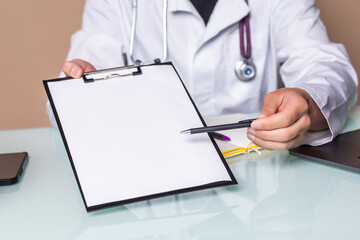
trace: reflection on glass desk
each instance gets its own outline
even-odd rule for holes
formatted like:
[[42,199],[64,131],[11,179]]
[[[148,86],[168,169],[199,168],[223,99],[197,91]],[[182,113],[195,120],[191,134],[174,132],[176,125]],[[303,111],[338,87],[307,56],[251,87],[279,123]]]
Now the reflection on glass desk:
[[[287,151],[271,151],[257,157],[250,155],[229,163],[232,170],[239,184],[232,186],[177,195],[108,209],[91,213],[86,212],[67,156],[58,130],[50,128],[0,131],[0,153],[7,152],[27,151],[30,157],[28,165],[20,182],[14,185],[0,187],[0,239],[160,239],[305,239],[360,239],[360,174],[313,162],[289,155]],[[360,128],[360,108],[356,107],[349,116],[344,131]]]

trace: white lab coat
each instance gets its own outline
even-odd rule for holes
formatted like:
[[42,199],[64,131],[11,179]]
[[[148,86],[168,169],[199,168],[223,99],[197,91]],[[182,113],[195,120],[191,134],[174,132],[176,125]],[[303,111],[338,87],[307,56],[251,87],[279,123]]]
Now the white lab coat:
[[[343,45],[330,43],[325,28],[319,17],[319,11],[315,6],[314,0],[249,0],[249,6],[242,0],[218,0],[207,26],[189,0],[168,0],[168,60],[172,61],[203,116],[234,113],[252,113],[260,111],[266,94],[281,87],[298,87],[304,89],[311,95],[326,117],[331,131],[325,131],[307,139],[308,144],[317,145],[329,141],[342,129],[348,109],[357,101],[357,77]],[[82,28],[72,36],[68,59],[80,58],[91,63],[98,69],[123,66],[122,48],[128,52],[129,47],[132,11],[131,0],[88,0],[85,7]],[[162,57],[162,0],[138,0],[138,13],[134,54],[135,59],[147,61]],[[254,80],[247,82],[238,81],[234,72],[235,63],[240,59],[238,22],[250,12],[253,63],[257,66],[257,75]]]

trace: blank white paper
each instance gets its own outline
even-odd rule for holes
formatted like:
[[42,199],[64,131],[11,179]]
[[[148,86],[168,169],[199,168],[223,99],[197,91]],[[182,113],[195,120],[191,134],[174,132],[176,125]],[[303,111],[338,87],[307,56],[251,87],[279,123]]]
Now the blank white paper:
[[198,186],[221,181],[231,181],[228,171],[207,134],[186,135],[178,133],[182,130],[203,125],[194,107],[172,65],[142,66],[143,75],[124,77],[119,77],[92,83],[84,83],[83,79],[79,79],[48,82],[48,87],[66,139],[84,196],[87,207],[145,196]]

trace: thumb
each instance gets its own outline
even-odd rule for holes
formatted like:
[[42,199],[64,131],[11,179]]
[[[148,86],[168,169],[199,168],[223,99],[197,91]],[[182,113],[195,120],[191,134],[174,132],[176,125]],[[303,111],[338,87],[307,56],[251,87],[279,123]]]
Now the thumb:
[[264,104],[261,110],[260,109],[260,113],[258,116],[258,118],[262,118],[267,117],[274,114],[278,112],[279,107],[281,104],[282,99],[282,95],[275,91],[276,92],[272,92],[266,95],[264,100]]
[[83,60],[79,59],[73,59],[75,60],[65,62],[63,65],[62,69],[64,73],[68,76],[75,78],[77,78],[81,77],[84,72],[93,71],[96,69],[89,63]]
[[86,61],[79,59],[74,59],[72,62],[76,63],[81,68],[82,72],[96,71],[95,70],[95,69],[93,65]]
[[280,94],[276,91],[274,92],[269,93],[265,96],[264,103],[264,104],[261,110],[260,109],[260,114],[258,115],[257,120],[253,121],[251,125],[251,128],[256,129],[262,129],[264,125],[267,121],[265,120],[260,120],[269,116],[273,115],[278,112],[279,105],[281,104],[281,94]]

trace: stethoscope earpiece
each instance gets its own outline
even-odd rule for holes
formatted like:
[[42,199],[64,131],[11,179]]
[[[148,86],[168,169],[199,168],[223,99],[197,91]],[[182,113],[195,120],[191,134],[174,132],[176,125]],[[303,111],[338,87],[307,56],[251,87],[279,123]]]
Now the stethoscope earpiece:
[[235,73],[238,79],[245,82],[249,81],[255,78],[256,74],[256,68],[253,62],[249,59],[243,59],[242,61],[238,61],[235,66]]

